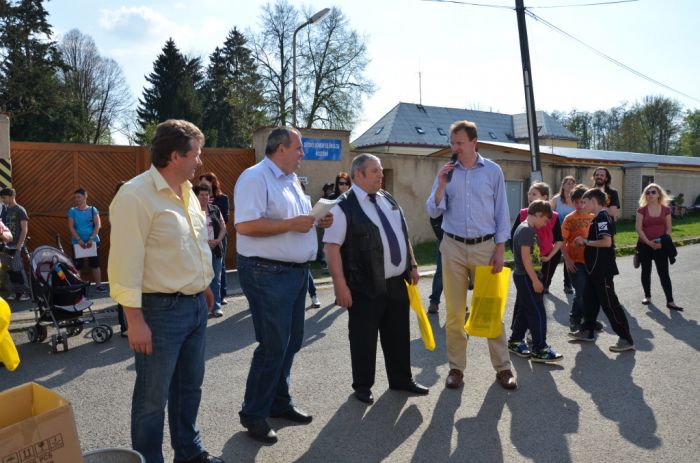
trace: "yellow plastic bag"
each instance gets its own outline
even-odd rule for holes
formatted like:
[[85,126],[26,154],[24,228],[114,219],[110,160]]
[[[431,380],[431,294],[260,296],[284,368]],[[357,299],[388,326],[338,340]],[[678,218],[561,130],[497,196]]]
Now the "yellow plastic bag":
[[0,362],[10,371],[14,371],[20,363],[19,355],[9,332],[9,328],[11,313],[10,308],[6,301],[2,298],[0,298]]
[[407,289],[410,305],[416,314],[422,338],[426,349],[432,352],[436,347],[431,325],[424,308],[417,285],[408,283],[406,280],[405,282]]
[[502,321],[506,304],[511,273],[511,269],[505,266],[500,273],[492,274],[492,266],[476,266],[474,286],[469,317],[465,325],[465,331],[471,336],[491,338],[500,337],[502,330]]

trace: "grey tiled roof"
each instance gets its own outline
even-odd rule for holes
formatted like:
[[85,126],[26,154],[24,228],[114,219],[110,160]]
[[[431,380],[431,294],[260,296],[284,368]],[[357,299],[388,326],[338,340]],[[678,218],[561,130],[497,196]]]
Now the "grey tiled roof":
[[[536,111],[537,126],[542,128],[538,131],[539,138],[551,138],[569,140],[577,140],[576,136],[548,114],[542,111]],[[528,139],[527,122],[527,118],[525,113],[513,115],[513,122],[515,138],[518,140]]]
[[[457,120],[469,120],[476,123],[480,140],[485,141],[512,142],[518,137],[514,135],[514,116],[506,114],[482,111],[419,105],[410,103],[399,103],[361,135],[352,142],[356,148],[383,145],[401,145],[435,147],[448,147],[448,133],[450,125]],[[555,138],[575,139],[574,135],[549,116],[540,112],[538,118],[543,114],[544,124],[539,136],[551,136]]]
[[[595,150],[565,147],[551,146],[540,146],[540,152],[544,154],[549,154],[569,159],[598,161],[619,162],[627,164],[663,164],[683,166],[695,166],[700,167],[700,157],[661,155],[630,152]],[[528,145],[513,143],[490,142],[486,141],[484,142],[517,150],[529,151]]]

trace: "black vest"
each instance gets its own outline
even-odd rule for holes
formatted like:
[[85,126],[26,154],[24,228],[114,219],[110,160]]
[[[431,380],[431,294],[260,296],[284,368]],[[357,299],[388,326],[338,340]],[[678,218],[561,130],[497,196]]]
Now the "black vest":
[[[386,293],[386,279],[384,273],[384,250],[379,229],[363,211],[353,189],[340,196],[338,205],[346,215],[347,225],[345,240],[340,250],[343,263],[343,270],[347,284],[351,291],[363,293],[370,297],[374,297]],[[406,224],[402,213],[402,228],[406,242],[407,253],[410,249]],[[381,190],[394,209],[399,207],[394,198],[385,191]],[[410,253],[406,260],[407,267],[404,277],[410,280],[411,258]]]

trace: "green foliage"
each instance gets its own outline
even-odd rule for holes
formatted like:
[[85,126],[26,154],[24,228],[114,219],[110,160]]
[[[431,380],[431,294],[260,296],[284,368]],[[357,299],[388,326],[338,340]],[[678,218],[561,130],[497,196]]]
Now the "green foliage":
[[222,48],[217,47],[210,56],[205,79],[201,92],[204,110],[203,129],[209,146],[246,147],[251,145],[253,131],[258,127],[265,124],[266,120],[264,111],[263,88],[251,50],[246,46],[247,42],[244,36],[235,28],[229,32]]
[[154,69],[146,79],[150,86],[144,90],[137,109],[137,116],[141,131],[136,135],[141,144],[146,144],[151,140],[146,137],[145,128],[154,123],[159,123],[168,119],[184,119],[201,126],[203,112],[199,89],[202,83],[201,62],[200,58],[188,58],[181,53],[172,39],[168,39],[161,52],[154,63]]
[[688,110],[685,114],[681,128],[678,142],[675,150],[676,154],[691,156],[700,156],[700,110]]
[[74,138],[81,117],[80,110],[66,98],[66,91],[57,74],[65,68],[55,43],[51,39],[51,27],[47,20],[48,12],[44,9],[42,0],[11,2],[7,0],[0,0],[0,110],[11,114],[11,139],[19,140],[53,142],[70,141]]
[[[558,120],[578,137],[578,147],[589,149],[651,153],[664,155],[679,152],[684,130],[688,130],[687,143],[700,138],[693,138],[692,117],[688,124],[681,124],[682,107],[679,102],[660,96],[646,96],[642,100],[631,105],[623,104],[605,111],[601,110],[591,113],[583,111],[571,110],[568,114],[558,111],[554,113]],[[698,151],[689,150],[689,154],[700,155]]]

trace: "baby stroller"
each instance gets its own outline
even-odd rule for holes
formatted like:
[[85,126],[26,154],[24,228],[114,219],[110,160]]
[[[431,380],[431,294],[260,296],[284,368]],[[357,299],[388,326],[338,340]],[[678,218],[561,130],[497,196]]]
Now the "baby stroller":
[[71,260],[59,249],[45,245],[36,248],[29,257],[30,267],[29,275],[31,295],[36,305],[34,309],[36,324],[28,329],[28,338],[31,343],[39,343],[47,338],[47,326],[52,325],[57,332],[49,337],[52,353],[58,352],[58,346],[62,344],[64,352],[68,350],[68,338],[80,334],[86,324],[94,325],[90,332],[92,339],[97,343],[104,343],[112,337],[112,328],[108,325],[98,323],[90,307],[94,303],[86,297],[89,284],[83,281]]

